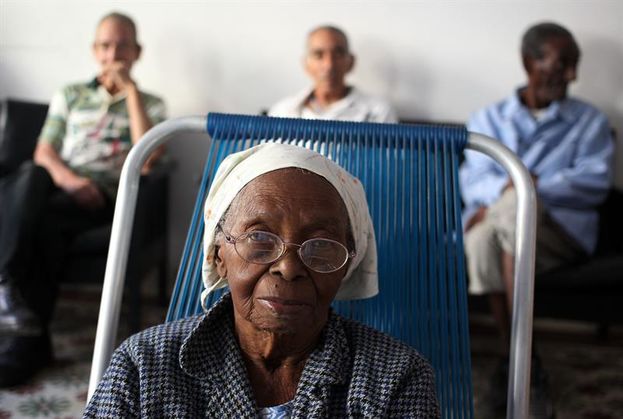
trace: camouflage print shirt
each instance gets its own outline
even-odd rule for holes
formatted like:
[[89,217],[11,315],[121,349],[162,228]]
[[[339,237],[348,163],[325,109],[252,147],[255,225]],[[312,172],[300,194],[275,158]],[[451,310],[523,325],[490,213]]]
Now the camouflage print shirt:
[[[112,95],[94,79],[88,83],[74,84],[67,86],[55,94],[51,101],[46,121],[42,129],[39,140],[50,143],[69,167],[78,174],[92,179],[98,184],[113,198],[115,197],[122,166],[132,145],[129,123],[129,117],[124,94]],[[165,104],[159,97],[141,92],[142,101],[151,123],[155,125],[165,119]]]

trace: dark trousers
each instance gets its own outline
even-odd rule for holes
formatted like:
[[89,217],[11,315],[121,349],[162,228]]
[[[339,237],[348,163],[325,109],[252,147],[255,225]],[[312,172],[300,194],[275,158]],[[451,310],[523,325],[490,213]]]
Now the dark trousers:
[[104,207],[96,210],[89,210],[78,206],[71,196],[55,186],[49,174],[45,169],[30,162],[26,162],[16,171],[0,179],[0,273],[9,274],[14,280],[30,308],[40,317],[43,325],[49,325],[53,312],[58,278],[64,262],[68,245],[78,234],[98,226],[109,223],[112,219],[114,203],[108,198]]

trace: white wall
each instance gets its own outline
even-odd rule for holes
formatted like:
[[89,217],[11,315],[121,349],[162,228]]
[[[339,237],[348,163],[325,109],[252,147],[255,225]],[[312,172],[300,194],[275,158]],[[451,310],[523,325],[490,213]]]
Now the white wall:
[[[623,2],[616,0],[556,0],[354,1],[219,0],[187,1],[0,0],[0,96],[47,101],[56,88],[68,82],[86,80],[98,70],[89,52],[98,17],[114,9],[135,16],[145,53],[135,69],[135,75],[142,88],[160,94],[167,100],[170,117],[215,111],[255,113],[283,96],[299,90],[307,84],[301,63],[305,35],[311,27],[324,23],[333,23],[345,29],[359,60],[350,80],[370,92],[386,96],[395,104],[401,117],[445,121],[464,121],[472,111],[507,94],[524,81],[518,53],[519,39],[525,28],[536,21],[555,20],[569,27],[576,36],[583,52],[578,81],[572,88],[572,93],[593,102],[608,114],[613,125],[623,138]],[[172,224],[171,261],[177,263],[207,146],[203,137],[175,139],[170,148],[178,164],[173,176],[171,207]],[[623,186],[623,146],[617,153],[617,185]]]

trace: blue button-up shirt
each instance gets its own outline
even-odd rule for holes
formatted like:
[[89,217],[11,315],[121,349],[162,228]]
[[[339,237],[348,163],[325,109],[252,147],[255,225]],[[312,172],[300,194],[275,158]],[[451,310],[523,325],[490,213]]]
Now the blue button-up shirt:
[[[593,106],[579,100],[571,98],[554,102],[536,119],[520,100],[518,92],[504,100],[476,112],[469,120],[468,130],[496,138],[518,155],[530,172],[539,177],[536,186],[537,194],[553,219],[590,254],[596,247],[598,227],[598,215],[595,207],[604,200],[612,181],[612,163],[614,147],[610,127],[605,115]],[[462,193],[466,208],[464,215],[466,220],[480,206],[489,206],[497,200],[508,181],[508,175],[502,167],[484,154],[471,151],[466,151],[466,160],[460,171]]]

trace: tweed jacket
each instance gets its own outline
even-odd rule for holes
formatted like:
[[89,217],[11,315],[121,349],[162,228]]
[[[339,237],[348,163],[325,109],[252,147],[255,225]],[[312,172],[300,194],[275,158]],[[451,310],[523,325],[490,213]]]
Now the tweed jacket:
[[[233,328],[233,307],[230,296],[226,295],[206,314],[154,327],[129,338],[113,354],[112,361],[84,413],[85,418],[106,417],[124,418],[139,417],[157,418],[170,417],[180,418],[217,417],[257,418],[258,410]],[[428,363],[412,348],[380,332],[332,313],[320,342],[307,361],[300,379],[293,403],[292,417],[318,418],[335,417],[392,417],[437,418],[440,414],[435,392],[433,372]]]

